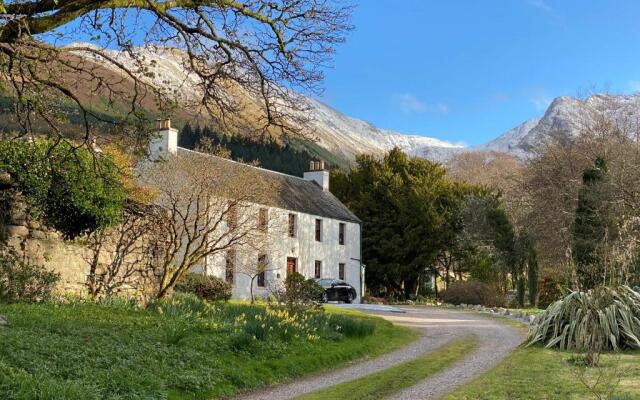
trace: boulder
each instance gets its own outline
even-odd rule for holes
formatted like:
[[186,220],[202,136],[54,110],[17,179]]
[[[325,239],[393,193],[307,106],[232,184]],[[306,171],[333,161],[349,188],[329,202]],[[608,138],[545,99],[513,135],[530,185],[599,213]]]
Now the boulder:
[[29,230],[27,227],[20,225],[8,225],[6,228],[6,233],[7,231],[8,236],[27,237],[29,234]]
[[1,315],[0,316],[0,328],[9,326],[10,325],[8,320],[5,316]]
[[47,235],[45,232],[38,230],[34,230],[32,231],[31,232],[31,237],[35,239],[44,239],[48,236]]
[[10,174],[4,170],[0,170],[0,188],[4,189],[12,186],[14,182]]

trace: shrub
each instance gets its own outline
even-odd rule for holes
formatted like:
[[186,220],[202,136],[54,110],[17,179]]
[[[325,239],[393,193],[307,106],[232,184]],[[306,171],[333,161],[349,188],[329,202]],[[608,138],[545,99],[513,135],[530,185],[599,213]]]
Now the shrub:
[[43,267],[31,264],[21,259],[11,252],[7,252],[0,256],[0,301],[11,302],[38,302],[46,300],[50,297],[51,293],[59,279],[59,274],[45,270]]
[[548,347],[557,347],[563,350],[583,351],[588,353],[591,365],[597,363],[597,356],[602,350],[626,348],[640,348],[640,294],[625,286],[621,286],[617,288],[601,287],[585,292],[576,291],[549,306],[531,332],[528,340],[530,345],[538,342],[543,343]]
[[186,293],[190,293],[194,294],[200,298],[212,301],[226,301],[230,299],[232,294],[232,289],[230,284],[219,278],[214,276],[207,276],[195,273],[187,273],[180,279],[182,280],[175,285],[175,290]]
[[78,148],[68,141],[39,140],[34,143],[20,140],[0,140],[0,168],[7,171],[15,182],[15,188],[21,192],[34,212],[40,216],[45,224],[58,230],[71,239],[81,234],[116,224],[120,219],[128,191],[122,179],[122,171],[114,162],[112,156],[106,153],[96,158],[87,148]]
[[562,282],[561,278],[557,273],[549,272],[544,272],[540,279],[538,293],[538,298],[537,303],[539,308],[545,309],[551,304],[563,297]]
[[501,294],[486,283],[474,281],[460,281],[450,284],[448,288],[440,294],[440,297],[443,302],[456,305],[461,304],[479,304],[489,306],[500,306],[504,304],[504,298]]
[[288,275],[285,281],[285,287],[284,300],[286,305],[291,309],[302,308],[317,305],[321,299],[324,289],[313,279],[305,279],[304,276],[296,272]]

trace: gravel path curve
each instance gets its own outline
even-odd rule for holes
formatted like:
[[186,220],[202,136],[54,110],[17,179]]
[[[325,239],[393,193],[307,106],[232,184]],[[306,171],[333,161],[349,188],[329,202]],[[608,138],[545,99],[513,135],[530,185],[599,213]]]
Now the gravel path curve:
[[385,314],[370,312],[395,323],[417,329],[420,334],[419,339],[411,344],[388,354],[361,362],[357,362],[346,367],[322,374],[300,379],[287,384],[279,385],[235,397],[236,400],[291,399],[302,394],[358,378],[390,367],[436,349],[453,340],[475,335],[480,343],[475,351],[449,368],[399,393],[392,399],[436,399],[452,391],[492,367],[508,354],[524,340],[524,333],[495,319],[476,313],[428,307],[400,307],[406,314]]

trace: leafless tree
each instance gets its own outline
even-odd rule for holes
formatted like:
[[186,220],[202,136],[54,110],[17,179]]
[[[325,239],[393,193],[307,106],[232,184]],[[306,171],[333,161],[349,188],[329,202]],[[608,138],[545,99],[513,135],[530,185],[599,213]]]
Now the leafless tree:
[[86,244],[90,251],[90,255],[86,260],[89,265],[89,271],[86,283],[89,295],[94,298],[101,297],[109,297],[127,290],[140,293],[145,291],[145,285],[153,286],[155,278],[154,268],[157,233],[157,225],[149,206],[129,202],[124,213],[122,223],[112,228],[92,232],[86,239]]
[[[235,271],[248,277],[250,281],[249,287],[250,289],[250,297],[251,303],[254,303],[256,298],[254,291],[258,278],[261,277],[266,280],[266,275],[271,272],[277,271],[281,268],[273,263],[273,254],[263,254],[257,253],[261,255],[256,258],[244,256],[245,257],[239,257],[237,266]],[[265,280],[264,284],[266,288],[267,283]]]
[[572,236],[579,191],[582,185],[582,175],[586,168],[591,167],[598,156],[606,159],[610,188],[610,196],[606,209],[616,218],[616,232],[608,232],[599,245],[605,265],[594,266],[606,272],[602,282],[624,283],[629,275],[627,270],[632,259],[637,256],[639,236],[637,217],[640,207],[640,144],[637,118],[632,114],[620,111],[613,101],[608,101],[608,96],[602,96],[602,102],[588,112],[580,122],[575,137],[551,132],[524,167],[521,187],[527,201],[522,224],[527,227],[535,240],[539,259],[543,268],[563,271],[577,288],[577,283],[572,251]]
[[[0,3],[0,75],[3,93],[10,96],[14,109],[14,122],[24,134],[44,130],[58,137],[65,136],[65,124],[76,118],[84,125],[84,140],[89,140],[98,125],[121,124],[115,128],[120,132],[127,127],[139,133],[149,116],[144,110],[150,108],[165,114],[180,100],[172,88],[166,90],[153,82],[154,76],[146,49],[176,52],[187,72],[185,79],[195,82],[198,92],[191,102],[221,125],[239,121],[238,114],[243,107],[255,107],[255,126],[265,130],[274,128],[280,132],[292,132],[302,127],[304,105],[291,89],[318,92],[324,69],[331,60],[335,45],[343,41],[345,33],[350,29],[349,20],[352,7],[335,0],[200,0],[153,1],[149,0],[17,0]],[[237,93],[247,94],[249,101],[238,101]]]
[[141,168],[141,183],[155,190],[157,207],[156,218],[160,232],[158,241],[161,249],[160,262],[157,270],[159,286],[157,292],[157,297],[163,297],[170,293],[177,281],[189,270],[203,263],[205,259],[232,249],[250,245],[258,241],[262,232],[258,226],[258,209],[255,205],[264,203],[272,191],[277,190],[271,182],[261,179],[252,167],[204,154],[184,151],[163,161],[150,162]]

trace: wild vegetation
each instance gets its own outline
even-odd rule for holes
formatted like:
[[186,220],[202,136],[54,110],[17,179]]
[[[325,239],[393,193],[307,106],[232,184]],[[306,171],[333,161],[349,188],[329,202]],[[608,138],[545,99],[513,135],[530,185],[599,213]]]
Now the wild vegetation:
[[115,225],[120,221],[124,205],[130,193],[123,179],[125,173],[116,162],[117,152],[114,148],[97,158],[87,148],[78,148],[70,141],[38,140],[33,142],[22,140],[0,140],[0,168],[10,174],[15,189],[23,195],[33,213],[40,217],[46,224],[58,230],[69,238]]
[[360,357],[373,356],[397,347],[413,339],[415,335],[411,331],[395,327],[381,319],[353,314],[346,315],[317,311],[291,313],[283,309],[271,309],[261,305],[204,302],[191,295],[178,295],[172,298],[154,302],[146,309],[140,309],[133,303],[112,299],[100,304],[76,301],[61,304],[47,303],[38,305],[18,304],[0,304],[0,313],[10,321],[10,327],[0,327],[0,392],[5,400],[19,400],[41,398],[66,400],[167,398],[180,399],[215,398],[283,381],[311,372],[335,367]]

